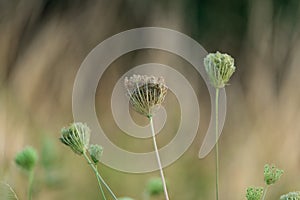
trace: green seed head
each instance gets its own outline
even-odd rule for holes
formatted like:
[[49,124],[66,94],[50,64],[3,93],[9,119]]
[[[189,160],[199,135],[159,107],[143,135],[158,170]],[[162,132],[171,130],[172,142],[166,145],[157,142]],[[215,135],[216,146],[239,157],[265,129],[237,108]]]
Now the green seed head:
[[300,200],[300,191],[296,191],[298,192],[290,192],[287,194],[282,195],[280,198],[280,200]]
[[163,102],[167,92],[167,88],[165,84],[164,79],[161,77],[158,78],[153,76],[139,75],[133,75],[133,76],[125,78],[124,83],[127,90],[127,95],[128,93],[130,103],[135,110],[136,111],[141,114],[147,117],[148,117],[152,116],[162,103]]
[[61,136],[60,141],[64,144],[70,147],[76,154],[81,155],[88,149],[90,136],[90,130],[88,126],[87,125],[80,122],[75,122],[77,123],[72,123],[69,127],[63,128],[62,128],[61,132]]
[[90,145],[89,149],[89,153],[94,163],[97,164],[99,162],[103,152],[103,150],[102,146],[98,145]]
[[205,69],[209,77],[209,79],[212,85],[216,88],[223,88],[228,82],[230,78],[235,71],[236,67],[234,65],[234,60],[230,55],[221,53],[217,51],[216,53],[211,53],[207,55],[204,59],[204,63]]
[[246,196],[247,200],[261,200],[263,193],[263,188],[261,187],[251,187],[247,188]]
[[147,194],[149,194],[151,196],[156,196],[162,194],[164,191],[163,184],[161,178],[154,178],[150,179],[146,186],[146,190]]
[[38,157],[37,153],[35,149],[31,147],[26,147],[26,148],[21,151],[22,152],[17,153],[15,157],[15,161],[16,165],[28,172],[32,171],[36,164],[38,159]]
[[275,167],[277,166],[273,165],[266,164],[264,167],[264,180],[267,185],[269,185],[273,184],[278,180],[279,180],[284,171],[280,169],[279,169]]

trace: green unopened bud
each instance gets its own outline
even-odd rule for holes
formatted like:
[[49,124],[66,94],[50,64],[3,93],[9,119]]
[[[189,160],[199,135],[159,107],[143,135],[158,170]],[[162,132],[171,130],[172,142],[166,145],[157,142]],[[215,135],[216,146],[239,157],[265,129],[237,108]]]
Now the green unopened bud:
[[279,169],[275,167],[277,166],[273,165],[266,164],[264,167],[264,180],[267,185],[269,185],[273,184],[278,180],[279,180],[284,171],[280,169]]
[[75,122],[77,123],[72,123],[69,127],[61,129],[61,136],[60,141],[64,144],[68,146],[77,154],[81,155],[88,149],[90,136],[90,130],[88,126],[87,125],[80,122]]
[[236,67],[234,65],[234,60],[230,55],[221,53],[217,51],[216,53],[211,53],[207,55],[204,59],[204,63],[205,69],[209,77],[209,79],[212,85],[216,88],[223,88],[228,82],[230,78],[235,71]]
[[32,171],[35,166],[38,159],[38,157],[37,153],[35,149],[31,147],[27,147],[20,152],[16,154],[15,158],[15,162],[17,165],[18,166],[28,172]]
[[149,180],[147,184],[146,189],[147,194],[149,194],[151,196],[156,196],[162,194],[164,191],[163,184],[161,178],[153,178]]
[[247,200],[261,200],[263,193],[263,188],[261,187],[251,187],[247,188],[246,196]]
[[103,152],[103,150],[102,146],[98,145],[90,145],[89,149],[89,153],[94,163],[97,164],[99,162]]
[[300,200],[300,191],[296,191],[298,192],[290,192],[281,196],[280,199],[281,200]]

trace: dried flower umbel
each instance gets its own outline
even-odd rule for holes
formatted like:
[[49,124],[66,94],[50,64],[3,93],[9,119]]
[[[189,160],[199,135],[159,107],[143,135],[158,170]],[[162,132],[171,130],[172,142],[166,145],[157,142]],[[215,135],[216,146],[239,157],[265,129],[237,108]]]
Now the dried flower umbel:
[[76,122],[78,123],[72,123],[69,127],[65,128],[62,128],[61,133],[61,139],[60,137],[61,142],[70,147],[76,154],[81,155],[88,149],[90,136],[90,130],[88,126],[87,125],[80,122]]
[[125,78],[124,83],[127,90],[127,95],[128,93],[130,103],[137,112],[149,118],[150,123],[153,142],[155,152],[160,172],[162,183],[163,189],[165,196],[166,200],[169,200],[167,188],[162,166],[160,158],[156,141],[153,120],[153,115],[158,108],[160,107],[162,102],[163,102],[167,92],[167,87],[162,77],[156,78],[158,77],[143,75],[133,75],[133,76]]
[[63,128],[62,127],[60,141],[64,144],[68,146],[77,154],[84,157],[94,172],[96,176],[101,193],[104,200],[106,200],[106,199],[102,186],[103,184],[105,187],[111,195],[114,200],[117,200],[117,198],[110,188],[103,179],[99,173],[97,165],[99,161],[102,154],[102,147],[99,145],[89,145],[90,135],[91,132],[89,127],[85,124],[80,122],[75,122],[77,123],[71,123],[69,127]]
[[206,56],[204,60],[204,63],[205,69],[209,77],[209,79],[212,85],[216,88],[223,88],[228,82],[230,78],[235,71],[236,67],[234,65],[234,60],[230,55],[221,53],[217,51],[216,53],[211,53]]
[[219,94],[219,89],[225,87],[233,73],[235,72],[234,60],[231,56],[227,54],[223,54],[217,51],[216,53],[211,53],[207,55],[204,59],[204,66],[210,81],[211,85],[216,88],[215,105],[215,138],[216,142],[215,149],[215,154],[216,176],[216,200],[220,199],[219,198],[219,193],[218,195],[219,188],[219,161],[218,140],[219,133],[218,130],[219,130],[218,123],[218,118],[219,112],[218,114]]
[[164,79],[161,77],[158,78],[153,76],[139,75],[133,75],[133,76],[125,78],[124,83],[127,90],[127,93],[129,97],[129,100],[133,108],[139,113],[147,117],[151,117],[159,107],[164,100],[165,97],[167,92],[167,88],[165,84]]
[[219,130],[218,123],[218,118],[219,112],[218,114],[219,94],[219,89],[225,87],[233,73],[235,72],[234,60],[231,56],[227,54],[223,54],[217,51],[216,53],[211,53],[207,55],[204,59],[204,66],[210,81],[211,85],[216,88],[215,105],[215,138],[216,142],[215,149],[215,154],[216,176],[216,199],[218,200],[219,198],[219,193],[218,195],[219,187],[219,161],[218,140],[219,133],[218,130]]

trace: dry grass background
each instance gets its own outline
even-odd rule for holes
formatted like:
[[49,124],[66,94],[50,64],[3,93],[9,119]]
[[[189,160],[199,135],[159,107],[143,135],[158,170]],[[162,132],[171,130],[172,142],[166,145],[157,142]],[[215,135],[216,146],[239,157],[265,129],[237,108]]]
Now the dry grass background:
[[[34,199],[99,199],[95,179],[85,163],[71,152],[58,143],[59,131],[61,127],[72,121],[71,99],[73,83],[77,70],[85,57],[97,44],[113,34],[132,28],[146,26],[161,26],[177,30],[192,36],[209,51],[221,50],[230,53],[235,59],[238,68],[227,90],[228,108],[226,123],[220,140],[221,160],[221,174],[220,193],[221,199],[243,199],[246,187],[250,185],[263,185],[262,172],[264,163],[274,163],[286,171],[282,180],[271,189],[268,199],[278,199],[280,194],[293,190],[300,190],[299,176],[300,158],[299,148],[300,138],[300,80],[299,5],[299,1],[258,1],[183,1],[107,1],[69,1],[39,0],[15,1],[0,1],[0,169],[0,179],[8,180],[22,197],[26,182],[12,162],[15,153],[28,144],[42,150],[42,142],[46,136],[55,143],[53,147],[59,156],[55,159],[58,164],[56,168],[62,181],[53,188],[40,186]],[[188,64],[177,58],[162,52],[140,53],[127,55],[127,56],[114,64],[113,69],[104,78],[105,84],[112,85],[112,81],[121,75],[122,65],[129,67],[146,60],[154,60],[171,65],[182,66],[181,71],[190,77],[200,101],[202,122],[197,138],[187,152],[175,163],[165,169],[170,188],[171,198],[175,200],[204,199],[214,199],[213,153],[203,160],[198,160],[197,155],[209,118],[209,101],[204,83],[186,68]],[[103,175],[119,196],[127,195],[140,199],[147,178],[158,174],[133,175],[119,172],[103,166]],[[103,99],[99,98],[97,106],[102,116],[101,120],[109,127],[113,122],[109,121],[110,111],[101,107],[109,97],[109,89],[105,90],[99,87],[97,92],[107,94]],[[177,103],[170,98],[168,105]],[[44,174],[41,169],[38,174]]]

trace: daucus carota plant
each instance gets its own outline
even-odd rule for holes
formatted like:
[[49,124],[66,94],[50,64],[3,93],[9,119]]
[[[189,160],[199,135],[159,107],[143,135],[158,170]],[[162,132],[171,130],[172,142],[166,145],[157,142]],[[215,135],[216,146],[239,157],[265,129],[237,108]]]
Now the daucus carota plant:
[[264,193],[262,199],[263,200],[264,200],[268,189],[270,185],[275,184],[273,183],[277,182],[282,175],[284,171],[280,169],[278,169],[275,165],[271,165],[267,164],[264,167],[264,178],[265,184]]
[[261,187],[250,187],[247,189],[246,196],[247,200],[261,200],[261,199],[263,195],[263,190],[265,190]]
[[28,200],[31,200],[32,198],[33,183],[34,177],[34,169],[36,165],[38,158],[38,157],[37,153],[35,149],[31,147],[26,147],[26,148],[21,151],[22,152],[17,153],[15,157],[15,161],[16,165],[26,172],[28,176],[29,181],[28,186]]
[[298,192],[290,192],[281,196],[280,199],[281,200],[300,200],[300,191],[296,191]]
[[85,124],[79,122],[77,123],[72,123],[69,127],[61,129],[61,136],[60,140],[61,142],[69,147],[77,154],[84,157],[94,172],[96,176],[101,193],[104,200],[106,200],[106,198],[104,192],[102,188],[102,183],[108,191],[110,193],[114,200],[117,200],[117,198],[110,188],[103,179],[100,174],[98,170],[97,165],[100,159],[102,152],[102,147],[98,145],[89,145],[90,134],[90,130],[88,126]]
[[[279,169],[274,165],[272,165],[266,164],[264,167],[264,177],[265,187],[249,187],[247,190],[246,196],[247,200],[264,200],[266,196],[267,191],[269,186],[275,183],[279,180],[283,173],[283,170]],[[288,200],[287,199],[289,198],[282,198]]]
[[224,88],[227,84],[230,78],[235,71],[236,67],[234,65],[234,60],[231,56],[227,54],[223,54],[219,52],[215,52],[217,53],[211,53],[207,55],[204,59],[204,63],[205,69],[208,75],[211,85],[216,89],[215,104],[215,137],[216,143],[215,150],[215,154],[216,176],[216,199],[218,200],[219,198],[219,193],[218,195],[219,187],[219,159],[218,140],[219,130],[218,121],[218,117],[219,91],[220,88]]
[[134,110],[148,118],[150,122],[152,137],[156,156],[159,168],[163,186],[165,196],[166,200],[170,200],[169,199],[166,183],[160,158],[156,141],[155,135],[155,131],[153,121],[153,115],[161,105],[166,95],[168,89],[163,78],[161,77],[158,78],[153,76],[141,75],[133,75],[133,76],[125,78],[124,83],[127,90],[127,94],[129,98],[130,103],[134,109]]

